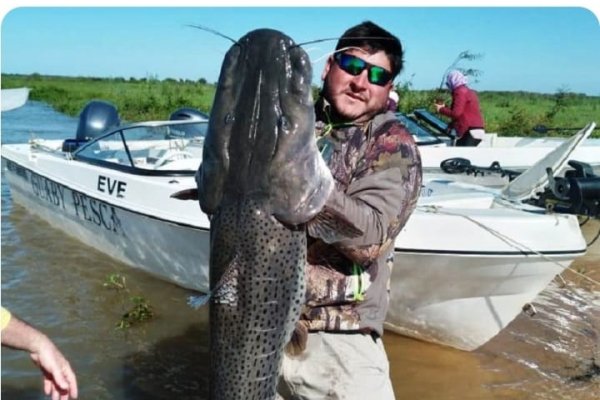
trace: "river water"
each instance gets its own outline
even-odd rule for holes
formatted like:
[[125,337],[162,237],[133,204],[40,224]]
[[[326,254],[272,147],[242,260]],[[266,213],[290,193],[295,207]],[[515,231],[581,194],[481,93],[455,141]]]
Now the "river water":
[[[205,399],[207,391],[208,347],[207,309],[193,310],[185,304],[189,291],[161,281],[113,260],[55,229],[13,202],[4,178],[1,187],[1,285],[2,304],[43,330],[55,341],[70,361],[77,374],[81,399],[122,399],[126,400],[167,399]],[[578,259],[564,275],[566,286],[558,279],[539,295],[533,305],[537,313],[533,316],[522,314],[490,342],[474,352],[465,352],[388,333],[383,337],[391,363],[391,373],[397,399],[423,400],[560,399],[590,400],[600,398],[600,287],[585,277],[600,281],[600,238],[590,248],[587,255]],[[55,112],[44,103],[28,102],[25,107],[2,114],[1,143],[25,142],[31,137],[60,138],[73,137],[78,121]],[[2,376],[1,395],[3,399],[43,399],[40,375],[25,353],[2,348]],[[154,318],[124,330],[115,327],[121,317],[132,305],[130,297],[141,296],[152,307]],[[583,226],[586,236],[590,242],[600,229],[599,221],[592,221]],[[104,285],[113,273],[125,278],[125,290]]]

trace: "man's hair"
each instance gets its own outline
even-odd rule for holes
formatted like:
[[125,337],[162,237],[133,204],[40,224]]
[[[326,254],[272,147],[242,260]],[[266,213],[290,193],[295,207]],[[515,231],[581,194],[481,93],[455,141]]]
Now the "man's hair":
[[353,47],[360,47],[372,53],[383,50],[389,58],[392,69],[392,74],[395,78],[399,74],[403,66],[403,50],[400,40],[389,32],[369,20],[348,29],[342,36],[338,42],[336,47],[336,51],[344,48]]

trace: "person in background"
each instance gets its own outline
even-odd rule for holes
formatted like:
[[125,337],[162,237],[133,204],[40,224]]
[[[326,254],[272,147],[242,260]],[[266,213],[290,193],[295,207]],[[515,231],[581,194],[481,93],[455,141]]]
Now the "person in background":
[[343,216],[362,233],[355,237],[320,237],[318,233],[308,237],[305,304],[295,332],[283,358],[277,395],[284,399],[366,399],[389,400],[395,398],[389,374],[389,363],[382,341],[383,325],[389,306],[389,283],[393,261],[394,240],[415,208],[420,191],[422,178],[421,160],[418,148],[405,126],[387,109],[390,90],[403,65],[403,48],[397,37],[370,21],[366,21],[347,30],[338,42],[334,53],[327,61],[322,74],[323,86],[315,105],[317,145],[334,178],[335,187],[318,217],[335,215]]
[[76,399],[78,395],[78,391],[76,377],[69,363],[62,354],[48,337],[22,320],[13,315],[6,309],[2,306],[1,311],[1,344],[8,347],[29,352],[33,361],[40,369],[43,375],[44,391],[46,395],[51,396],[52,400],[67,400],[70,398]]
[[446,85],[451,92],[452,96],[452,103],[450,109],[442,102],[436,102],[434,105],[437,112],[451,118],[451,121],[448,128],[456,131],[458,138],[456,142],[456,146],[477,146],[485,136],[484,121],[480,109],[479,101],[476,92],[467,86],[467,79],[459,70],[454,70],[448,73],[446,80]]
[[399,98],[398,92],[392,89],[389,93],[387,110],[390,111],[395,112],[398,110],[398,106]]

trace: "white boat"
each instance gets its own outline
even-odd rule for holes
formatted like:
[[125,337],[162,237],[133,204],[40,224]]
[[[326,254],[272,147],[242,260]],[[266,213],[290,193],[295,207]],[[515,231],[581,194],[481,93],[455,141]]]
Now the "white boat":
[[30,88],[16,88],[14,89],[1,89],[0,91],[1,95],[0,102],[2,112],[9,111],[18,108],[22,106],[27,102],[29,96]]
[[[455,176],[454,179],[489,186],[499,187],[505,185],[509,180],[509,176],[501,171],[493,172],[486,169],[496,163],[504,170],[519,172],[526,170],[561,144],[565,142],[565,138],[549,137],[518,137],[500,136],[495,133],[487,133],[481,143],[476,147],[454,147],[449,137],[441,133],[446,131],[446,123],[425,110],[419,109],[410,114],[397,113],[398,118],[406,124],[418,143],[420,148],[424,173],[430,176],[443,176],[441,166],[443,162],[449,159],[457,158],[468,160],[472,166],[484,167],[475,172],[471,169],[468,173]],[[600,172],[600,139],[588,139],[573,152],[571,158],[588,164],[595,170]],[[564,170],[557,173],[563,174]]]
[[[14,200],[66,233],[120,261],[186,288],[206,292],[208,288],[209,221],[196,202],[174,199],[173,194],[196,186],[193,176],[201,161],[203,140],[208,124],[200,118],[193,120],[148,122],[115,127],[102,134],[98,121],[109,127],[111,119],[103,110],[98,115],[93,111],[82,113],[76,138],[63,140],[34,139],[28,143],[3,145],[1,150],[4,172]],[[542,209],[522,203],[523,191],[498,190],[447,180],[431,180],[425,182],[417,209],[395,242],[395,257],[391,288],[391,307],[386,326],[391,330],[423,339],[468,350],[479,347],[501,330],[559,273],[587,249],[575,216],[564,214],[548,214]],[[593,131],[593,124],[575,136],[548,164],[556,166],[568,159],[568,154]]]

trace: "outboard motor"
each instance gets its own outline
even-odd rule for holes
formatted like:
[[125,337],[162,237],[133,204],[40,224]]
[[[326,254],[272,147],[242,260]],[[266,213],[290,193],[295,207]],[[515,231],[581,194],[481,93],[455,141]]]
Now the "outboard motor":
[[600,176],[595,175],[592,168],[589,164],[573,160],[569,160],[568,165],[574,169],[566,171],[564,177],[554,177],[551,168],[547,169],[549,181],[548,185],[543,192],[539,193],[539,197],[532,199],[529,203],[555,212],[576,214],[596,218],[600,218]]
[[[209,115],[193,108],[181,108],[170,114],[169,120],[173,121],[186,120],[192,121],[205,122],[209,120]],[[192,125],[184,125],[171,128],[176,131],[181,133],[181,137],[194,137],[204,136],[206,129],[205,124],[194,124]],[[180,137],[179,135],[172,135],[175,136]]]
[[[568,163],[573,169],[566,172],[564,178],[556,178],[550,179],[550,188],[553,194],[558,200],[558,205],[562,206],[562,211],[581,215],[585,215],[593,217],[600,217],[600,176],[596,176],[593,172],[592,167],[588,164],[570,159]],[[559,209],[556,205],[554,208]]]
[[97,137],[111,129],[118,127],[121,123],[115,106],[111,103],[104,101],[94,100],[89,102],[80,113],[78,126],[75,139],[68,139],[63,142],[62,150],[65,152],[73,152],[82,144],[93,138]]
[[180,108],[174,112],[170,115],[169,120],[189,120],[208,121],[209,115],[198,110],[193,108]]

